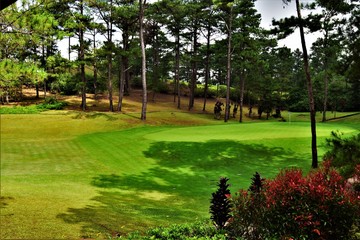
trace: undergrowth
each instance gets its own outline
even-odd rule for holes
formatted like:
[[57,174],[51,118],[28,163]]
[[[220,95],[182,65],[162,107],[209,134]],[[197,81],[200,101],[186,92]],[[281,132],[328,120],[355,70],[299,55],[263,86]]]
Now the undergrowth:
[[131,233],[127,236],[118,238],[118,239],[137,240],[148,240],[152,239],[165,240],[173,239],[182,240],[198,239],[199,240],[225,240],[226,236],[225,232],[220,230],[220,231],[216,229],[212,223],[208,221],[198,222],[192,223],[178,224],[174,224],[170,226],[164,227],[157,227],[149,230],[143,234],[141,234],[138,232]]
[[27,106],[23,106],[5,107],[1,107],[0,110],[0,114],[36,114],[44,111],[51,110],[60,110],[64,108],[68,104],[65,102],[59,101],[54,98],[46,98],[44,102],[39,104]]

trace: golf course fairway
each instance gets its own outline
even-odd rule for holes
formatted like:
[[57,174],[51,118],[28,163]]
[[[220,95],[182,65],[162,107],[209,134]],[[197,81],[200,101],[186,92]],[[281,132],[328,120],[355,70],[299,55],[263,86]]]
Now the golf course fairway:
[[[150,227],[201,220],[209,217],[209,200],[219,178],[223,176],[230,178],[232,194],[240,188],[247,189],[253,174],[258,171],[263,178],[271,178],[285,167],[298,167],[307,172],[311,167],[310,125],[306,122],[221,123],[191,126],[179,126],[169,125],[155,126],[143,124],[131,125],[131,116],[124,120],[125,116],[101,115],[91,118],[79,117],[73,114],[59,114],[51,115],[41,114],[27,115],[1,115],[1,239],[55,239],[104,238],[122,235],[135,230],[142,231]],[[331,131],[339,131],[347,135],[357,134],[359,130],[349,125],[338,123],[319,123],[317,128],[319,160],[325,151],[325,139],[330,137]]]

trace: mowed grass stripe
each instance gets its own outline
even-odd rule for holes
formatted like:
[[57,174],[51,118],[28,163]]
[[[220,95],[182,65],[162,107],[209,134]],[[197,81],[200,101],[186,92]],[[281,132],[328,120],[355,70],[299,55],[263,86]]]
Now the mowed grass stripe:
[[2,144],[2,159],[1,163],[2,175],[40,175],[63,174],[87,172],[96,172],[100,165],[90,160],[88,154],[83,147],[76,142],[71,140],[65,141],[56,141],[48,140],[50,141],[24,142],[20,142],[16,144],[6,143]]
[[148,130],[145,128],[136,129],[107,133],[101,133],[86,135],[78,138],[77,140],[83,147],[87,149],[87,152],[90,157],[98,162],[107,166],[107,170],[104,172],[109,172],[118,174],[129,173],[134,173],[146,171],[147,169],[154,162],[149,159],[144,158],[143,151],[147,149],[149,142],[141,136]]

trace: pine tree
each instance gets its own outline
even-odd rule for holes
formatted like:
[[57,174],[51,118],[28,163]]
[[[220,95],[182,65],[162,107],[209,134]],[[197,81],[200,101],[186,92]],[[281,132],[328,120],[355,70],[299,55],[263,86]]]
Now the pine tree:
[[225,177],[221,177],[217,186],[218,186],[218,190],[214,193],[212,193],[212,196],[210,210],[211,218],[214,222],[215,226],[220,229],[224,228],[226,223],[230,217],[231,205],[229,197],[230,195],[229,184],[227,183],[229,179]]
[[256,172],[253,176],[253,178],[251,178],[252,182],[250,186],[249,191],[251,191],[253,193],[258,193],[262,190],[263,186],[263,184],[264,178],[263,180],[258,172]]

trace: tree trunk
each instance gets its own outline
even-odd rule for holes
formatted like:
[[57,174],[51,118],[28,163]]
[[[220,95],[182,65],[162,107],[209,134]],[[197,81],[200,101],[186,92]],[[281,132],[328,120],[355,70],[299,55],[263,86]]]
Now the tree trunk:
[[119,77],[119,99],[117,109],[118,112],[121,112],[122,110],[122,105],[124,93],[124,88],[125,70],[126,72],[125,67],[123,63],[121,63]]
[[325,84],[324,89],[325,87],[324,92],[324,96],[323,109],[322,122],[325,122],[326,120],[327,103],[328,101],[328,76],[327,69],[325,69],[325,73],[324,82]]
[[107,50],[108,66],[108,89],[109,107],[109,111],[113,112],[114,111],[113,102],[113,95],[112,76],[112,34],[113,36],[112,27],[112,0],[110,2],[110,18],[107,23],[107,34],[108,46]]
[[109,107],[109,111],[113,112],[114,111],[113,104],[113,96],[112,77],[112,45],[111,47],[112,41],[112,24],[111,21],[108,25],[108,50],[107,56],[108,60],[108,89]]
[[307,81],[308,95],[309,99],[310,115],[311,126],[312,140],[312,145],[311,143],[312,151],[312,168],[317,168],[318,166],[317,146],[316,131],[316,122],[315,115],[316,115],[312,84],[309,67],[308,57],[305,39],[303,25],[299,0],[296,0],[297,15],[298,15],[300,31],[301,42],[303,51],[304,69],[305,71]]
[[35,86],[36,88],[36,99],[39,99],[39,83],[37,82]]
[[[85,69],[84,56],[85,52],[84,39],[84,31],[83,26],[80,26],[79,42],[80,44],[80,59],[79,59],[81,63],[80,64],[80,73],[82,85],[82,99],[81,108],[84,112],[86,109],[86,86]],[[81,0],[80,3],[80,14],[83,15],[83,0]]]
[[93,70],[93,75],[94,79],[93,83],[94,89],[94,100],[97,100],[97,75],[98,69],[97,69],[96,52],[96,34],[94,31],[93,40],[93,49],[94,53]]
[[177,108],[180,109],[181,100],[180,99],[181,95],[180,82],[179,72],[180,64],[180,32],[178,28],[176,34],[175,46],[176,50],[175,48],[175,85],[177,93]]
[[[46,69],[46,62],[45,49],[45,45],[43,41],[42,44],[42,55],[41,64],[44,69]],[[47,90],[46,87],[46,83],[45,78],[43,84],[44,100],[46,97]]]
[[[71,38],[69,35],[68,42],[68,60],[71,61]],[[70,68],[69,66],[69,70],[70,72]]]
[[44,92],[44,98],[46,98],[47,92],[46,83],[45,79],[43,84]]
[[140,29],[139,33],[141,49],[142,61],[141,75],[143,91],[142,104],[141,120],[146,120],[147,99],[147,91],[146,72],[146,54],[145,50],[144,33],[143,34],[144,28],[143,24],[144,12],[144,5],[146,4],[146,0],[139,0],[140,6],[139,4],[140,12],[139,20],[140,24]]
[[123,28],[123,32],[122,36],[123,42],[123,49],[125,53],[122,57],[122,63],[124,66],[125,71],[124,74],[124,94],[125,92],[128,96],[130,92],[130,77],[128,69],[129,69],[129,56],[128,58],[129,50],[129,30],[127,25],[126,24]]
[[210,77],[210,51],[211,25],[209,21],[208,23],[207,30],[207,34],[206,41],[207,39],[206,47],[206,51],[205,70],[205,75],[204,98],[203,111],[206,111],[206,106],[208,91],[208,84]]
[[5,99],[7,104],[8,106],[10,102],[9,101],[9,92],[7,89],[5,93],[6,93]]
[[240,74],[240,76],[241,80],[240,78],[241,83],[240,88],[240,98],[239,115],[240,113],[239,122],[242,123],[243,121],[243,102],[244,96],[245,80],[245,74],[244,72]]
[[198,32],[197,26],[197,22],[196,20],[194,24],[193,37],[193,54],[191,63],[192,67],[191,84],[189,101],[189,105],[188,110],[191,110],[194,106],[195,90],[196,86],[197,72],[197,44],[198,46],[197,39],[197,30]]
[[[328,85],[329,81],[328,66],[328,58],[329,58],[331,54],[328,49],[329,48],[328,43],[328,29],[329,28],[325,27],[325,37],[324,41],[325,41],[324,47],[325,51],[324,68],[325,69],[324,84],[324,94],[323,111],[322,122],[325,122],[326,120],[326,116],[328,97]],[[328,24],[325,25],[328,26]]]
[[155,34],[154,38],[154,42],[153,59],[153,80],[152,78],[153,84],[153,90],[152,101],[155,102],[155,98],[156,94],[159,90],[159,50],[158,30],[158,26],[156,26]]
[[231,72],[231,53],[232,43],[231,45],[232,37],[232,8],[231,8],[229,17],[228,30],[228,42],[227,61],[227,82],[226,97],[225,114],[224,121],[227,122],[229,118],[230,114],[230,90]]

